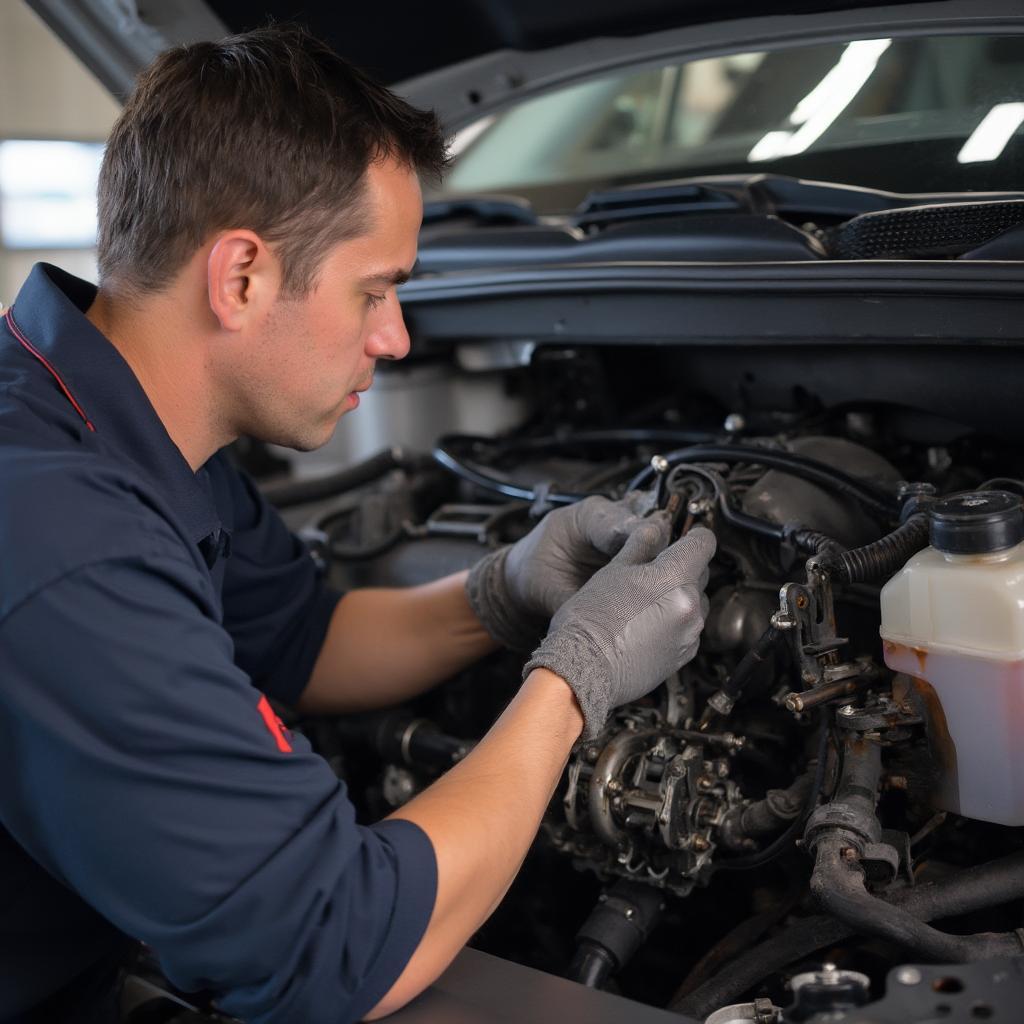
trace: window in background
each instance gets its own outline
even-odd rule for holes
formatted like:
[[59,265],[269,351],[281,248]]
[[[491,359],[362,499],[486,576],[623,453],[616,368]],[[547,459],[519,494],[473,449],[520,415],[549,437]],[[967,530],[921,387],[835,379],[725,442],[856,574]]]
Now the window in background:
[[0,245],[8,249],[70,249],[93,248],[96,238],[96,185],[103,149],[101,144],[60,141],[9,140],[0,142]]

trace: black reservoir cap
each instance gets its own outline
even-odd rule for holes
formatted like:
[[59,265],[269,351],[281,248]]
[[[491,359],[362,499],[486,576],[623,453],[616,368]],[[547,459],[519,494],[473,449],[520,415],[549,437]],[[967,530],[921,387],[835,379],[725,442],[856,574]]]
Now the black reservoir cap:
[[1015,546],[1024,539],[1024,513],[1021,496],[1007,491],[987,490],[953,494],[936,501],[929,510],[929,535],[931,547],[949,554],[986,554],[998,552]]

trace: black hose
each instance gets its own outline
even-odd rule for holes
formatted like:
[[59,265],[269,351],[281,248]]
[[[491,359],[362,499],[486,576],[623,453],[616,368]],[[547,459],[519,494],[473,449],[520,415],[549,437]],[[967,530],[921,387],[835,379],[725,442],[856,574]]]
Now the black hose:
[[284,508],[329,498],[375,481],[392,470],[409,466],[410,460],[401,448],[390,447],[358,463],[331,474],[306,480],[271,483],[263,486],[260,491],[269,502],[279,508]]
[[513,453],[542,451],[580,446],[621,444],[635,446],[647,444],[661,445],[698,444],[712,440],[714,435],[707,432],[659,429],[609,429],[530,437],[518,437],[499,439],[476,435],[454,434],[442,436],[436,445],[449,451],[457,447],[480,445],[493,447],[498,457]]
[[720,688],[709,699],[700,721],[699,729],[705,731],[716,716],[728,717],[742,696],[744,690],[757,671],[774,656],[775,647],[783,634],[773,626],[769,626],[752,648],[747,651],[736,667]]
[[833,538],[823,533],[807,529],[796,530],[793,536],[793,541],[800,550],[811,555],[832,555],[837,556],[843,553],[843,546]]
[[[673,451],[664,456],[670,466],[694,462],[751,463],[777,469],[788,474],[831,489],[858,501],[874,514],[888,519],[898,511],[895,496],[863,480],[858,479],[817,460],[786,451],[739,445],[701,445]],[[657,471],[648,466],[631,481],[629,490],[647,487]]]
[[793,819],[784,831],[764,849],[752,854],[713,863],[714,869],[727,871],[748,870],[767,864],[781,855],[791,846],[810,815],[813,813],[825,782],[829,731],[827,714],[823,708],[820,718],[821,722],[818,740],[817,759],[813,780],[802,813]]
[[719,504],[723,520],[738,528],[770,540],[781,542],[785,539],[786,532],[785,528],[776,524],[733,508],[723,496]]
[[566,975],[568,979],[591,988],[602,988],[614,972],[616,965],[613,959],[603,947],[586,944],[578,947]]
[[770,908],[743,919],[704,954],[700,958],[674,993],[671,1002],[681,1001],[712,977],[726,963],[739,955],[790,914],[798,904],[804,888],[802,881],[792,886],[789,891]]
[[816,850],[816,862],[811,881],[811,891],[821,906],[834,917],[847,923],[858,933],[887,939],[919,956],[933,961],[959,963],[1024,954],[1020,937],[1015,933],[987,933],[972,935],[954,935],[939,931],[907,912],[872,895],[865,887],[865,877],[859,858],[847,858],[848,841],[835,835],[819,839]]
[[949,935],[933,928],[899,908],[871,894],[866,888],[863,858],[870,845],[880,843],[882,829],[875,810],[882,767],[881,746],[879,740],[850,733],[846,738],[840,786],[832,800],[814,813],[807,825],[804,842],[816,859],[809,889],[821,907],[834,917],[849,924],[857,933],[885,938],[919,956],[938,961],[964,962],[1022,953],[1020,938],[1014,934]]
[[779,831],[788,827],[803,813],[805,818],[816,775],[816,760],[785,789],[769,789],[765,798],[735,807],[727,813],[719,831],[719,837],[723,846],[741,850],[750,840],[779,835]]
[[603,895],[577,933],[577,949],[566,977],[592,987],[602,987],[609,977],[623,968],[643,944],[660,919],[664,909],[664,900],[661,893],[648,886],[624,879],[617,882]]
[[[825,915],[818,915],[799,921],[733,960],[714,977],[682,999],[674,1000],[668,1009],[702,1019],[719,1007],[734,1003],[746,992],[770,975],[817,952],[854,936],[856,930],[848,924]],[[966,869],[937,882],[922,883],[894,894],[891,903],[918,920],[925,921],[955,917],[996,906],[1024,897],[1024,852],[1019,852],[986,864]]]
[[[532,502],[536,501],[539,495],[533,490],[504,482],[462,462],[443,447],[437,446],[431,454],[437,463],[458,477],[481,488],[508,498]],[[551,492],[544,495],[545,500],[555,505],[563,505],[572,504],[588,496],[581,494]]]
[[926,513],[920,512],[910,516],[905,523],[889,534],[860,548],[838,553],[826,553],[818,563],[837,580],[848,583],[861,583],[890,577],[904,565],[910,557],[928,545],[929,531],[929,521]]
[[773,626],[769,626],[751,649],[747,652],[722,686],[721,690],[734,703],[738,701],[750,679],[761,666],[774,657],[775,647],[783,634]]

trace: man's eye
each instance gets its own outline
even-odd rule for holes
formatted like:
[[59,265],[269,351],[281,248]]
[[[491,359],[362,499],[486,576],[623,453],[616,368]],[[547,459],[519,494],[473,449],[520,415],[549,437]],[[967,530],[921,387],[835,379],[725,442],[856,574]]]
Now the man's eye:
[[366,297],[367,307],[371,310],[375,309],[385,301],[387,296],[367,293]]

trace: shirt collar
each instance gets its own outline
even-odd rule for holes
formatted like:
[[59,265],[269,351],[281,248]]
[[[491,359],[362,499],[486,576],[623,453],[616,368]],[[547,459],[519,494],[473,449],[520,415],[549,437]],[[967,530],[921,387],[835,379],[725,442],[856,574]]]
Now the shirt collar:
[[84,315],[96,296],[96,287],[53,266],[41,263],[34,266],[10,311],[19,331],[69,393],[69,408],[76,404],[83,418],[94,428],[97,441],[131,461],[149,477],[181,518],[194,542],[198,542],[221,526],[213,499],[169,436],[134,373],[115,347]]

